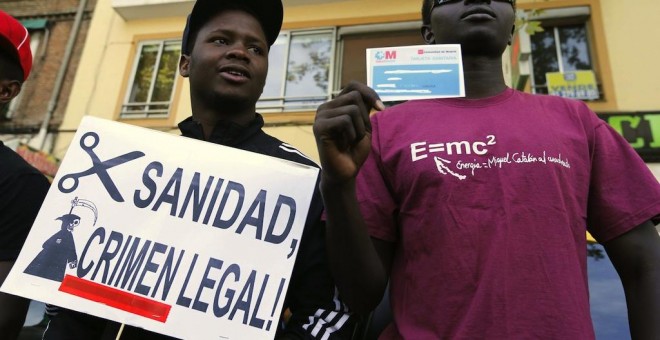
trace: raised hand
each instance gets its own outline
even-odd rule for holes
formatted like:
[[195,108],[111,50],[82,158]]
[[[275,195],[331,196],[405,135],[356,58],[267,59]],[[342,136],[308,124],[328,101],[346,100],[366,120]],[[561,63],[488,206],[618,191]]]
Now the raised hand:
[[323,171],[323,180],[328,184],[345,182],[354,179],[369,153],[371,148],[371,126],[369,117],[370,109],[383,110],[384,106],[374,90],[359,82],[350,82],[336,98],[319,106],[313,127]]

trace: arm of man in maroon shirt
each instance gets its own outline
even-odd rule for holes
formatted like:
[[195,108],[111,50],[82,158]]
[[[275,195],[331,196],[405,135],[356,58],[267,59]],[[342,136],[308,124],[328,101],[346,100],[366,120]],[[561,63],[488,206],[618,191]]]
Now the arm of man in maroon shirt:
[[321,191],[324,199],[327,219],[326,230],[330,266],[335,277],[337,286],[345,301],[353,311],[363,314],[370,312],[380,301],[387,285],[394,246],[390,243],[371,238],[360,213],[355,191],[355,178],[371,149],[371,131],[369,113],[372,107],[381,111],[384,107],[378,96],[371,88],[359,83],[350,83],[336,99],[320,106],[317,113],[314,129],[322,167]]
[[628,314],[632,339],[660,339],[660,322],[658,322],[660,314],[660,236],[652,223],[648,221],[628,232],[603,244],[623,283],[628,309]]

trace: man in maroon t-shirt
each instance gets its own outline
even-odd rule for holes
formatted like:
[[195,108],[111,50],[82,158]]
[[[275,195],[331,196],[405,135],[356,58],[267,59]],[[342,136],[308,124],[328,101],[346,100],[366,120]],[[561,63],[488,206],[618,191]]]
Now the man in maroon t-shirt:
[[[502,55],[514,32],[515,4],[514,0],[424,0],[422,36],[430,44],[461,44],[467,98],[438,99],[412,101],[384,110],[376,93],[363,84],[351,83],[337,98],[319,107],[314,128],[323,170],[321,188],[326,208],[329,260],[341,295],[354,312],[367,313],[380,301],[388,281],[394,322],[380,337],[387,339],[484,339],[594,339],[594,332],[590,316],[586,269],[586,230],[602,243],[623,281],[628,306],[631,332],[633,339],[660,339],[660,283],[660,239],[651,221],[660,214],[660,185],[628,143],[581,102],[550,96],[529,95],[506,87],[502,73]],[[372,107],[382,111],[368,117]]]

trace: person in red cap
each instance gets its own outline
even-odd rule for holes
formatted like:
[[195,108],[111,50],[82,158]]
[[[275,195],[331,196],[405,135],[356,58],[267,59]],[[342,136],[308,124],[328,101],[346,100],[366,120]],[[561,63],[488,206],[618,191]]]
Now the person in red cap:
[[[190,15],[182,37],[182,53],[179,70],[181,75],[189,79],[191,98],[191,117],[178,124],[183,136],[313,166],[318,166],[291,146],[267,134],[262,129],[265,120],[256,111],[256,104],[264,88],[268,69],[268,55],[270,47],[278,37],[283,20],[283,8],[280,0],[197,0]],[[353,333],[354,317],[340,300],[328,267],[325,249],[325,225],[321,217],[323,208],[320,192],[316,190],[312,199],[284,304],[291,313],[278,329],[276,339],[350,339]],[[80,339],[115,339],[120,332],[120,324],[67,309],[49,309],[51,316],[44,340]],[[124,327],[119,338],[123,340],[165,339],[169,337],[134,327]],[[183,324],[179,326],[193,328],[195,324]]]
[[16,96],[20,90],[20,86],[29,76],[32,66],[32,54],[30,48],[30,37],[27,29],[14,18],[5,12],[0,10],[0,47],[3,52],[2,57],[3,75],[3,79],[12,79],[15,83],[16,88],[12,89],[13,96],[10,99]]
[[[0,140],[0,285],[4,281],[18,255],[48,190],[49,182],[39,171],[31,166],[12,150],[7,147]],[[29,74],[32,64],[29,35],[26,28],[8,14],[0,10],[0,112],[4,112],[11,100],[19,94],[22,84]],[[0,292],[0,339],[15,339],[21,330],[29,304],[29,300]]]

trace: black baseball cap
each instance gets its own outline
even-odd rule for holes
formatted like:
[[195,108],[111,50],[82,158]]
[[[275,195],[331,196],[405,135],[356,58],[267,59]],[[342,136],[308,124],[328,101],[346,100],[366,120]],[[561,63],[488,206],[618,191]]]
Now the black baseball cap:
[[188,55],[193,44],[191,37],[210,19],[223,10],[229,8],[234,8],[245,9],[251,14],[253,14],[260,23],[266,37],[268,45],[271,46],[276,40],[280,32],[283,20],[283,8],[281,0],[197,0],[194,5],[191,13],[189,14],[182,38],[182,53]]

